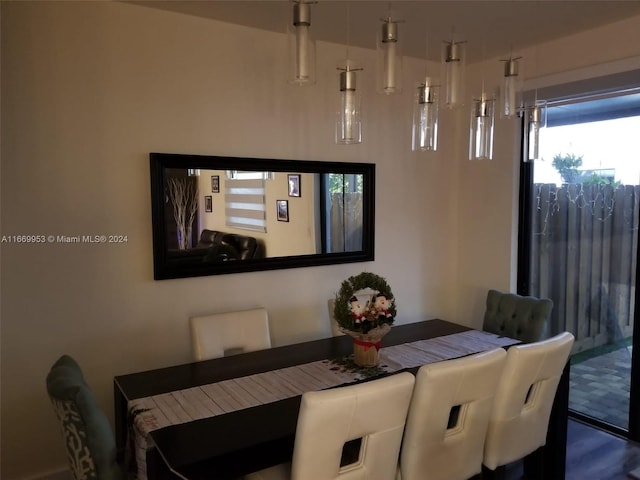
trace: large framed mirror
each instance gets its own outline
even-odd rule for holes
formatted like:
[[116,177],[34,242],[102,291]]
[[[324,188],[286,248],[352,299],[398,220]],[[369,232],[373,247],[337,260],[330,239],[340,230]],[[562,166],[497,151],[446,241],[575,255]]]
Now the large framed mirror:
[[375,164],[245,158],[161,153],[150,153],[154,276],[155,280],[368,261],[374,260]]

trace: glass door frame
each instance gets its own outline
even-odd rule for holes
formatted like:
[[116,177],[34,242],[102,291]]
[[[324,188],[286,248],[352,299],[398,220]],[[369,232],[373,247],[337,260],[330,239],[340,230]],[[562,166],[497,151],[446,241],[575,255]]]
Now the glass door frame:
[[[518,230],[517,273],[517,293],[521,295],[529,295],[529,281],[531,273],[530,264],[530,255],[532,247],[533,222],[532,217],[533,195],[533,177],[535,162],[524,162],[524,142],[525,122],[522,118],[521,133],[521,145],[519,159],[520,168],[519,183],[519,202],[518,211],[519,215]],[[637,244],[636,285],[634,299],[635,303],[633,319],[634,323],[632,342],[631,372],[629,402],[629,430],[619,427],[570,409],[569,416],[602,429],[640,443],[640,240]]]

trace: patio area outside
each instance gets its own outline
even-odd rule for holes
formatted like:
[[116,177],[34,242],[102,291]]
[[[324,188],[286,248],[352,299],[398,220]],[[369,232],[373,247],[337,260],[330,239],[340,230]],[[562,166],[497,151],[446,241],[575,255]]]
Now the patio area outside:
[[569,405],[570,409],[621,428],[628,429],[629,400],[631,365],[631,338],[615,343],[572,355],[571,363]]

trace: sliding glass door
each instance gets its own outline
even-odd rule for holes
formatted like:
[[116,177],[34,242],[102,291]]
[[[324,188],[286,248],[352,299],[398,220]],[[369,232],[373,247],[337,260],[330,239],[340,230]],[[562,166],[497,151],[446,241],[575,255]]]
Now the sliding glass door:
[[530,295],[551,298],[554,304],[549,332],[571,331],[576,339],[571,359],[570,408],[574,415],[621,433],[630,431],[630,401],[632,378],[633,341],[637,299],[636,286],[638,258],[638,229],[640,186],[640,93],[609,92],[605,95],[551,101],[547,114],[548,127],[541,132],[540,143],[543,160],[523,165],[521,188],[521,250],[519,290]]

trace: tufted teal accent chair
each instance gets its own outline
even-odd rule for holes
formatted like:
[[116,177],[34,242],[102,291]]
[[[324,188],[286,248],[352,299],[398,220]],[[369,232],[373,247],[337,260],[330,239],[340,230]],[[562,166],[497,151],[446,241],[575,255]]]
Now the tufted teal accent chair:
[[116,446],[114,436],[109,423],[84,379],[81,369],[75,360],[67,355],[63,355],[53,365],[46,379],[47,391],[56,413],[61,423],[70,467],[75,480],[122,480],[126,478],[116,460]]
[[521,340],[526,343],[540,341],[548,335],[548,326],[553,304],[550,299],[541,299],[529,296],[522,296],[510,293],[505,293],[495,290],[489,290],[486,302],[486,310],[483,325],[483,330],[493,333]]

